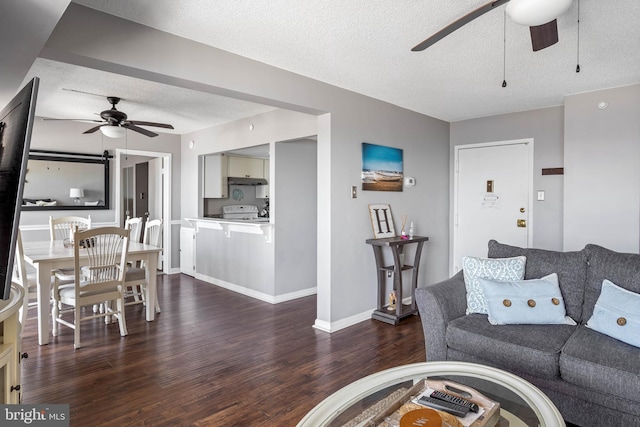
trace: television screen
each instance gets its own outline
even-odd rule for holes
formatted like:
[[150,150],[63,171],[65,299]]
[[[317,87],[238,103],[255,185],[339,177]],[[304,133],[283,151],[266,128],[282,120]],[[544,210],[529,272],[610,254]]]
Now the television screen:
[[8,299],[10,294],[16,242],[20,218],[21,201],[22,197],[36,102],[39,79],[34,78],[18,93],[0,113],[0,278],[0,286],[2,286],[2,299]]

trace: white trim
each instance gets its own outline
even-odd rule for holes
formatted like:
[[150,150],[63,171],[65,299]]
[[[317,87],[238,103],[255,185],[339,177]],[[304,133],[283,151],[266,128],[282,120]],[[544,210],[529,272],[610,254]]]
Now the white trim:
[[505,371],[487,366],[464,362],[441,361],[410,364],[388,369],[365,377],[346,386],[334,393],[310,410],[307,414],[296,426],[301,427],[320,427],[329,425],[333,419],[355,403],[376,392],[393,385],[411,380],[416,381],[424,377],[455,375],[482,379],[499,385],[508,389],[523,399],[541,421],[541,427],[565,427],[565,423],[559,411],[548,397],[537,387],[525,380]]
[[171,262],[172,244],[172,232],[171,228],[172,222],[171,218],[172,214],[171,209],[172,205],[171,198],[172,193],[171,189],[172,183],[172,154],[164,152],[157,152],[117,148],[115,156],[116,163],[115,168],[115,219],[117,224],[121,224],[121,155],[131,155],[163,158],[163,243],[163,249],[161,255],[162,258],[163,272],[167,273],[172,270]]
[[274,298],[274,304],[276,304],[301,298],[317,294],[317,287],[313,287],[305,289],[280,295],[276,295]]
[[315,287],[294,292],[275,296],[261,292],[246,288],[246,287],[219,279],[196,272],[193,277],[197,279],[208,283],[258,300],[272,304],[276,304],[316,294],[317,291]]
[[521,139],[500,141],[458,145],[454,146],[454,151],[453,212],[451,226],[452,230],[451,235],[451,244],[449,264],[450,266],[450,274],[455,274],[454,267],[455,259],[455,245],[457,241],[457,235],[458,229],[457,225],[458,211],[458,191],[459,169],[459,151],[466,149],[470,149],[523,144],[528,147],[528,166],[529,170],[528,197],[528,204],[527,209],[528,213],[527,234],[527,246],[532,245],[533,233],[533,211],[534,159],[534,138],[525,138]]
[[374,309],[371,309],[337,321],[333,322],[327,322],[317,319],[315,321],[313,328],[321,330],[325,332],[332,333],[346,328],[367,320],[371,320]]

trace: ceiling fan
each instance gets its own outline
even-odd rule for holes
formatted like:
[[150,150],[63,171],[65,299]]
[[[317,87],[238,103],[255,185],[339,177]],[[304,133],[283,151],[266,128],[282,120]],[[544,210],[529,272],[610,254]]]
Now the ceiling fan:
[[[89,134],[95,132],[99,129],[107,136],[114,137],[124,136],[124,131],[118,129],[129,129],[149,137],[153,137],[158,136],[158,134],[138,126],[149,126],[170,129],[175,129],[172,125],[168,124],[142,121],[136,121],[128,120],[128,116],[123,112],[116,109],[116,105],[121,101],[119,97],[108,96],[107,100],[112,105],[111,109],[105,110],[100,113],[101,118],[106,122],[82,133]],[[109,135],[111,132],[114,136]]]
[[173,125],[161,123],[129,120],[127,114],[121,111],[117,110],[116,105],[120,102],[121,98],[108,95],[107,100],[113,106],[109,109],[103,111],[99,114],[102,120],[68,119],[48,119],[51,120],[77,120],[97,122],[101,124],[87,130],[82,134],[90,134],[96,132],[99,128],[103,134],[108,137],[115,138],[124,137],[126,128],[127,129],[137,132],[149,137],[156,137],[158,134],[143,128],[139,126],[147,126],[158,127],[168,129],[174,129]]
[[558,34],[556,18],[568,10],[573,0],[496,0],[485,4],[458,19],[422,42],[414,47],[411,51],[422,51],[468,23],[490,11],[494,10],[507,3],[506,12],[516,23],[530,27],[530,31],[533,51],[541,50],[558,42]]

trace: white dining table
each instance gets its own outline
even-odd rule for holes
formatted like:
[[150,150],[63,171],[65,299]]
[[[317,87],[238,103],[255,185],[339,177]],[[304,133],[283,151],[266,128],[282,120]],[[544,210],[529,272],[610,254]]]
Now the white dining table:
[[[64,268],[74,268],[74,247],[65,247],[62,241],[47,241],[23,241],[24,257],[25,261],[37,270],[37,300],[38,322],[38,341],[41,346],[49,343],[51,331],[50,316],[51,283],[53,270]],[[146,321],[153,321],[155,317],[156,286],[158,255],[162,248],[137,242],[130,242],[127,258],[128,261],[143,261],[146,268],[146,301],[152,301],[146,305]]]

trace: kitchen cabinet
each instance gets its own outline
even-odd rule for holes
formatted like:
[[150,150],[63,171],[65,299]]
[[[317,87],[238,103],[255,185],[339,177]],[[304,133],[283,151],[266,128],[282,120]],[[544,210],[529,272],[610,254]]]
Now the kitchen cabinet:
[[196,234],[194,228],[182,227],[180,230],[180,272],[191,276],[195,276],[195,258]]
[[[269,186],[268,184],[266,185],[262,185],[256,186],[256,198],[260,198],[264,199],[269,197]],[[269,183],[269,172],[270,164],[268,159],[267,159],[263,161],[264,165],[264,177]]]
[[12,283],[10,297],[7,301],[0,301],[0,330],[2,334],[0,337],[0,403],[5,404],[19,404],[21,401],[21,370],[20,361],[28,356],[21,352],[21,331],[24,326],[19,324],[19,311],[23,304],[24,292],[21,286]]
[[203,193],[203,198],[228,198],[228,187],[227,183],[228,171],[228,158],[230,157],[222,153],[220,154],[212,154],[203,156],[203,181],[202,185]]
[[258,178],[265,178],[264,173],[264,160],[256,158],[235,156],[229,156],[228,167],[228,176],[235,177]]

